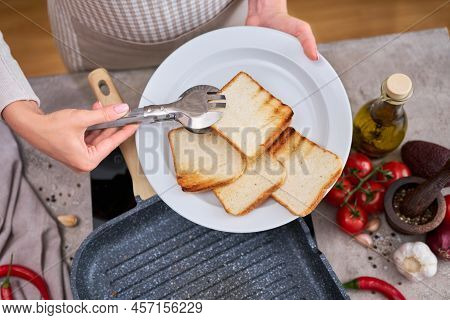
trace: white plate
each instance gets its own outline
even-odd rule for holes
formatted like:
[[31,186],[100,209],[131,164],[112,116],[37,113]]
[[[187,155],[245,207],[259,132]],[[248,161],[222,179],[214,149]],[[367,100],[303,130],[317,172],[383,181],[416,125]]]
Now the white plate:
[[[294,115],[291,126],[315,142],[340,156],[345,163],[350,150],[352,130],[352,120],[349,102],[343,86],[336,73],[327,61],[321,56],[318,62],[311,61],[305,56],[297,39],[287,34],[271,29],[255,27],[232,27],[206,33],[186,43],[170,55],[157,69],[146,86],[139,107],[153,103],[166,103],[174,100],[187,89],[195,85],[206,84],[220,88],[241,70],[249,74],[265,88],[286,104],[293,107]],[[296,219],[287,209],[270,199],[247,215],[237,217],[227,214],[212,192],[196,193],[184,193],[177,184],[167,134],[170,129],[176,126],[172,123],[162,123],[142,126],[137,133],[137,147],[140,160],[147,178],[161,199],[175,211],[192,222],[215,230],[240,233],[261,231],[277,227]]]

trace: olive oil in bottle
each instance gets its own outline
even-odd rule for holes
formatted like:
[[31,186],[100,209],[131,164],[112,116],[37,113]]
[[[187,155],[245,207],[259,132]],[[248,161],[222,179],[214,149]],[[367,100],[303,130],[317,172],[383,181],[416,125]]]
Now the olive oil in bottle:
[[381,87],[381,96],[364,104],[356,114],[353,121],[353,147],[371,157],[381,157],[394,150],[400,145],[405,136],[407,129],[407,117],[403,107],[407,100],[411,97],[413,90],[411,79],[406,75],[397,73],[390,76],[384,81]]

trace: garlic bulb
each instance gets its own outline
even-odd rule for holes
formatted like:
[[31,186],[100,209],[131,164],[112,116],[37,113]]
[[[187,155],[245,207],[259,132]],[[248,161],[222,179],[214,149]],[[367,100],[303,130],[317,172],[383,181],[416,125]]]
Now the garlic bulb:
[[393,259],[398,271],[409,280],[414,281],[419,281],[434,276],[437,271],[437,258],[426,244],[422,242],[409,242],[401,245],[393,254]]

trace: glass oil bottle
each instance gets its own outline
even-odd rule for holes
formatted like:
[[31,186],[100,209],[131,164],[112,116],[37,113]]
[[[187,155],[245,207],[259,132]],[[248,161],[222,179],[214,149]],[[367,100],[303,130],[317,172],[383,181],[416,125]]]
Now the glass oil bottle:
[[376,158],[381,157],[394,150],[401,144],[406,134],[408,122],[403,106],[411,96],[413,91],[412,82],[410,78],[403,74],[398,73],[390,76],[382,83],[381,90],[381,96],[364,104],[359,110],[355,116],[353,122],[353,147],[359,151],[371,157]]

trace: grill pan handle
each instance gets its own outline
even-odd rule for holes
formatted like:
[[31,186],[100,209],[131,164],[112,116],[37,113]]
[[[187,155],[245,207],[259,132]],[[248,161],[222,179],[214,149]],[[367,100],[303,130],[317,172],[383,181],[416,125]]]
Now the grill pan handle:
[[[135,196],[139,196],[143,200],[145,200],[156,194],[143,173],[138,157],[136,148],[135,135],[133,135],[120,145],[120,149],[130,173],[133,185],[133,191]],[[102,68],[98,68],[91,72],[88,76],[89,83],[98,101],[104,106],[114,104],[118,104],[123,102],[123,100],[113,83],[106,69]]]

